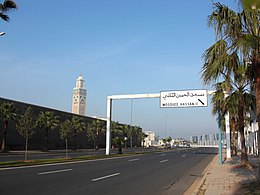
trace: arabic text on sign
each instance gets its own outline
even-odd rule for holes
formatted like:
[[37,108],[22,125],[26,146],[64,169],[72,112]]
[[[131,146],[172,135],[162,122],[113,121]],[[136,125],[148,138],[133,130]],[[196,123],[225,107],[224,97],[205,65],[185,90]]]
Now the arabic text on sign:
[[200,96],[198,97],[205,96],[205,94],[201,94],[193,93],[188,92],[183,94],[179,94],[175,92],[171,93],[169,93],[162,98],[165,100],[167,99],[165,98],[174,98],[189,97],[197,97]]

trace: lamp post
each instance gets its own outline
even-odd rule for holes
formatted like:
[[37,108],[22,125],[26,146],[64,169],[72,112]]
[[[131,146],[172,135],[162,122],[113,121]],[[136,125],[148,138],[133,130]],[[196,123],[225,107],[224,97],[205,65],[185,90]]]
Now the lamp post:
[[223,160],[222,159],[222,137],[221,122],[221,114],[219,110],[218,113],[218,123],[219,137],[219,164],[222,164]]
[[133,120],[133,99],[131,99],[131,120],[130,118],[131,122],[130,120],[131,125],[130,123],[131,127],[131,133],[130,142],[130,146],[132,149],[133,145],[133,128],[132,124]]
[[167,133],[166,134],[167,124],[167,119],[168,115],[166,113],[165,120],[164,128],[165,132],[165,137],[166,139],[166,135]]

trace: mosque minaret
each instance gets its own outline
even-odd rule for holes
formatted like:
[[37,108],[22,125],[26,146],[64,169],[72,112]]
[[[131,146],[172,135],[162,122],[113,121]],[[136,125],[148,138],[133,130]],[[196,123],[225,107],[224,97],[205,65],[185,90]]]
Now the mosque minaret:
[[84,87],[84,82],[82,74],[77,78],[76,85],[77,86],[73,88],[72,107],[72,113],[85,116],[86,108],[86,101],[87,91]]

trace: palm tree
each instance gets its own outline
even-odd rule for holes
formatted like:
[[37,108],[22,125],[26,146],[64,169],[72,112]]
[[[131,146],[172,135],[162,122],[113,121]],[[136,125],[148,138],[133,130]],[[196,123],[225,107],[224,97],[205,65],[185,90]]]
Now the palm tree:
[[142,132],[140,132],[140,136],[142,143],[143,148],[144,146],[146,136],[147,138],[148,136],[148,135]]
[[111,137],[112,141],[112,148],[114,148],[116,143],[116,139],[114,138],[118,137],[121,137],[123,133],[122,130],[122,126],[118,123],[120,122],[116,121],[118,122],[112,121],[111,127],[112,133],[112,139]]
[[[231,135],[231,155],[236,156],[237,156],[237,148],[238,138],[237,134],[238,130],[238,125],[239,121],[238,114],[237,98],[234,94],[230,94],[226,99],[228,105],[226,105],[228,112],[229,112],[230,126],[232,134]],[[224,113],[226,113],[225,111]]]
[[136,147],[142,143],[144,139],[143,140],[144,134],[143,136],[142,128],[138,126],[133,126],[132,129],[133,136],[137,137],[136,138],[136,140],[135,147]]
[[0,18],[3,19],[3,20],[8,22],[10,19],[8,15],[6,15],[7,12],[13,9],[17,9],[17,6],[15,2],[11,0],[5,0],[4,3],[0,3]]
[[15,120],[17,115],[16,116],[15,109],[16,108],[14,108],[12,103],[3,103],[0,108],[0,116],[4,123],[4,133],[3,137],[2,142],[1,152],[5,152],[7,151],[7,147],[5,146],[7,146],[6,141],[7,133],[9,121],[14,120]]
[[[213,97],[213,113],[215,114],[220,110],[222,114],[222,118],[228,111],[229,109],[235,106],[237,109],[233,110],[238,117],[238,123],[240,135],[241,145],[241,164],[245,165],[249,163],[248,160],[245,144],[244,129],[245,119],[244,117],[246,113],[253,104],[253,97],[250,93],[250,87],[251,83],[248,72],[250,72],[251,67],[246,64],[248,63],[241,62],[238,56],[238,50],[235,50],[229,53],[228,42],[222,39],[219,40],[205,52],[204,57],[205,63],[202,70],[202,77],[205,84],[208,84],[222,78],[224,81],[219,83],[215,85],[216,89],[216,93]],[[229,97],[225,99],[224,93],[229,93]]]
[[93,140],[94,144],[94,149],[97,150],[98,150],[99,146],[98,148],[98,141],[100,134],[104,134],[105,132],[105,126],[104,122],[98,119],[95,120],[94,119],[88,127],[87,130],[89,139]]
[[44,144],[43,151],[48,151],[48,131],[51,130],[55,129],[58,125],[59,121],[58,116],[55,116],[53,112],[47,111],[45,112],[40,112],[40,114],[38,116],[37,125],[41,128],[45,130],[44,140]]
[[[246,27],[245,36],[241,38],[242,46],[244,45],[244,51],[249,51],[247,56],[249,56],[250,61],[253,68],[252,77],[253,82],[254,80],[254,87],[256,95],[256,113],[258,124],[257,139],[258,137],[257,143],[258,141],[258,154],[260,154],[260,48],[260,27],[259,23],[260,23],[259,19],[260,11],[259,12],[260,6],[260,2],[257,0],[253,0],[249,1],[245,0],[240,0],[240,2],[245,11],[245,16],[248,16],[243,20],[247,19],[246,23],[245,21]],[[260,183],[260,169],[258,169],[258,183]],[[260,162],[259,165],[260,167]]]
[[[249,164],[248,159],[245,143],[244,130],[246,120],[245,119],[247,113],[252,109],[255,102],[255,97],[251,94],[246,92],[246,83],[240,82],[235,86],[232,86],[232,88],[228,87],[230,89],[230,93],[228,97],[224,99],[226,88],[226,82],[224,81],[214,85],[216,89],[216,91],[213,96],[212,100],[213,108],[212,113],[216,115],[220,111],[222,119],[229,111],[231,119],[231,124],[233,139],[233,146],[236,154],[236,148],[235,150],[236,144],[236,125],[238,122],[238,129],[240,133],[241,149],[241,165],[245,165]],[[239,77],[237,73],[234,76]]]
[[167,138],[163,138],[162,141],[166,146],[167,143]]
[[121,127],[124,138],[125,148],[127,147],[127,141],[129,137],[131,140],[132,134],[132,129],[130,125],[123,124]]
[[245,0],[240,0],[239,3],[239,5],[243,7],[245,10],[260,9],[260,4],[259,0],[249,0],[251,1]]
[[171,139],[170,135],[167,139],[167,143],[168,143],[170,147],[171,145],[172,137]]
[[[238,50],[241,55],[241,61],[247,62],[253,68],[249,73],[250,78],[253,82],[256,95],[256,112],[257,120],[260,121],[260,48],[260,22],[259,17],[260,13],[259,8],[259,4],[256,0],[250,1],[242,0],[239,5],[242,7],[241,11],[237,13],[226,6],[219,3],[213,4],[215,5],[215,9],[209,17],[209,25],[214,27],[217,37],[227,40],[229,47],[228,51]],[[260,133],[258,130],[258,143],[260,143]],[[260,154],[260,144],[258,144],[258,150]],[[260,124],[258,121],[258,129],[260,129]]]
[[68,118],[67,120],[60,124],[59,128],[60,138],[65,141],[66,154],[66,158],[68,158],[68,139],[70,138],[72,131],[72,124],[70,120]]
[[28,159],[28,139],[32,137],[35,132],[36,122],[36,121],[33,117],[32,112],[32,108],[30,107],[28,107],[24,114],[20,116],[20,117],[17,122],[16,127],[18,131],[25,139],[25,161],[29,160]]
[[76,144],[77,146],[77,133],[83,131],[85,127],[85,125],[81,118],[77,116],[73,116],[71,120],[73,135],[73,149],[75,152],[77,148]]

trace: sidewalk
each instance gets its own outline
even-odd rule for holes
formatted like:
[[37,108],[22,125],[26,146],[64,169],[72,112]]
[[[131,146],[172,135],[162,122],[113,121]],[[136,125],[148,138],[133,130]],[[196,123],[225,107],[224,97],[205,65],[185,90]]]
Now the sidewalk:
[[[247,168],[239,166],[240,162],[240,155],[227,160],[221,165],[219,163],[219,156],[217,155],[210,164],[205,171],[203,178],[198,182],[193,182],[196,186],[192,194],[195,195],[238,195],[247,194],[253,194],[246,189],[245,190],[245,185],[255,180],[257,177],[259,162],[259,158],[253,155],[249,155],[249,160],[253,166],[253,168]],[[260,194],[260,189],[257,193],[253,193],[254,194]]]

